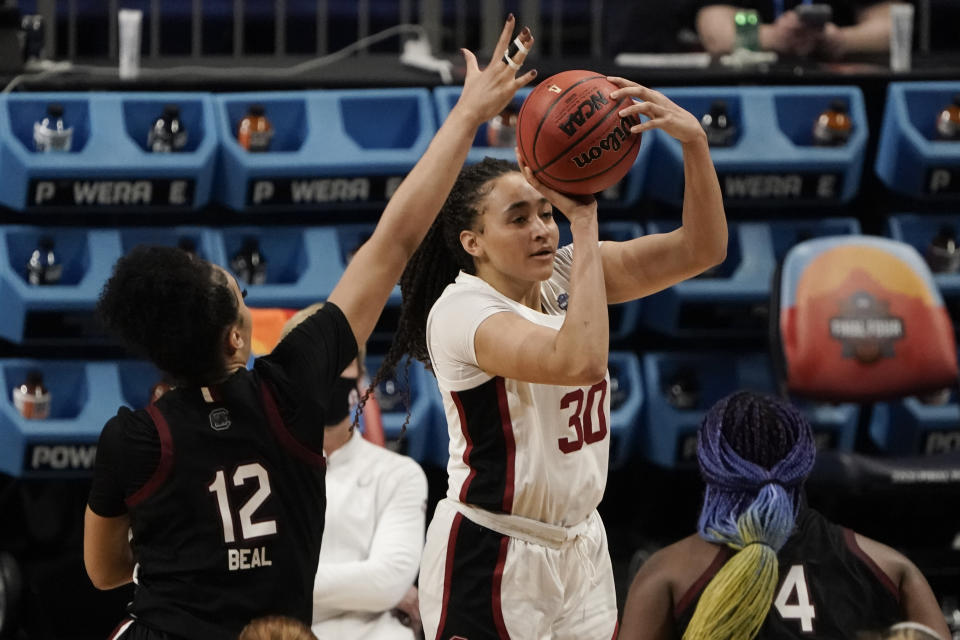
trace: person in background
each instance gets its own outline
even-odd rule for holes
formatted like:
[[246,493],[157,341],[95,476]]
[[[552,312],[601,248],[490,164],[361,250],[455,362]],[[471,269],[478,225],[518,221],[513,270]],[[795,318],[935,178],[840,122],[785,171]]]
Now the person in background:
[[237,640],[318,640],[307,626],[297,620],[282,616],[269,616],[253,620],[244,627]]
[[[358,401],[358,380],[362,377],[365,349],[360,345],[357,358],[348,365],[334,386],[324,429],[324,451],[327,463],[327,514],[313,596],[313,632],[319,639],[358,640],[367,638],[381,640],[412,640],[421,631],[416,589],[413,584],[418,572],[424,538],[427,485],[425,474],[416,462],[365,440],[354,426],[351,411]],[[296,313],[283,327],[281,339],[322,306],[319,302]]]
[[760,21],[758,37],[760,49],[788,56],[804,57],[815,56],[830,59],[839,59],[854,53],[880,53],[889,50],[890,24],[890,0],[829,0],[823,3],[831,8],[831,18],[823,24],[805,18],[806,6],[812,6],[811,0],[741,0],[734,3],[723,3],[712,0],[703,0],[696,14],[696,28],[705,49],[715,55],[730,53],[735,48],[735,16],[738,10],[751,9],[758,11]]
[[919,569],[899,552],[831,522],[805,504],[802,487],[813,466],[816,451],[811,427],[803,415],[786,401],[748,392],[738,392],[717,402],[705,415],[698,437],[697,461],[707,486],[697,533],[654,553],[638,570],[625,601],[620,640],[748,640],[853,638],[859,632],[906,620],[925,624],[946,639],[950,634],[933,592]]

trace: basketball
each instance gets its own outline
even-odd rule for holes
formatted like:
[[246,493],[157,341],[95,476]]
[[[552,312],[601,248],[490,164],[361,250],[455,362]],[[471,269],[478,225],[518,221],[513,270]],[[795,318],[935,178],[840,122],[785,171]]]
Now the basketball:
[[642,135],[630,133],[630,127],[641,123],[637,116],[620,117],[617,112],[634,103],[628,96],[618,101],[610,99],[610,93],[619,88],[600,73],[582,70],[570,70],[551,76],[539,84],[524,101],[518,117],[517,132],[519,154],[542,183],[558,191],[573,194],[592,194],[605,190],[623,178],[632,166],[639,152]]

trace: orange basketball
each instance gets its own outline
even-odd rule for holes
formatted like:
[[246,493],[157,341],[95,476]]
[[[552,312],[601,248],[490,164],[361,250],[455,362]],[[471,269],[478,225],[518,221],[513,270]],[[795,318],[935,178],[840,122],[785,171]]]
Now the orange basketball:
[[570,70],[554,75],[540,83],[527,97],[520,110],[517,127],[518,146],[522,158],[542,183],[558,191],[574,194],[590,194],[602,191],[622,179],[633,165],[640,148],[641,135],[631,133],[629,128],[641,122],[637,116],[622,118],[617,113],[634,102],[628,97],[613,101],[608,95],[618,87],[596,72],[580,70]]

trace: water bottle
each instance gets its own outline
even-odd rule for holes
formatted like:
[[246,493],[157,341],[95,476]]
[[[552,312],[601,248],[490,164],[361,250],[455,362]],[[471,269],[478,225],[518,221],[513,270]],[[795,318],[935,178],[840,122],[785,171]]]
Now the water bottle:
[[700,389],[696,374],[692,370],[686,369],[682,369],[668,379],[664,392],[667,400],[670,405],[681,410],[687,410],[695,408],[699,401],[699,397]]
[[834,100],[829,105],[817,118],[813,127],[813,141],[815,146],[841,146],[847,143],[852,131],[852,122],[849,116],[847,104],[842,101]]
[[43,383],[43,374],[38,370],[29,370],[26,375],[24,382],[13,388],[12,393],[14,406],[25,419],[32,420],[42,420],[50,417],[51,395]]
[[702,116],[701,124],[706,132],[709,146],[714,147],[724,147],[733,145],[736,135],[737,128],[730,119],[726,101],[716,100],[711,104],[710,111]]
[[957,273],[960,269],[960,247],[958,247],[955,230],[951,225],[943,225],[932,239],[926,250],[926,260],[933,273]]
[[48,105],[46,117],[34,124],[34,144],[36,152],[70,152],[72,144],[73,127],[67,127],[63,119],[64,109],[62,105],[55,103]]
[[32,285],[58,285],[62,276],[62,264],[58,261],[55,253],[53,240],[48,236],[44,236],[39,239],[37,247],[33,250],[26,266],[27,282]]
[[240,146],[251,152],[264,152],[269,150],[273,135],[273,127],[265,115],[265,109],[263,105],[255,104],[249,107],[247,115],[241,121],[238,128],[237,139]]
[[936,123],[936,127],[937,139],[941,141],[960,141],[960,94],[956,94],[953,98],[952,103],[945,107],[939,112]]
[[180,118],[180,110],[178,106],[170,104],[164,107],[162,114],[154,123],[148,134],[147,146],[150,151],[165,153],[182,151],[186,147],[187,139],[187,131]]
[[518,111],[511,103],[499,114],[487,123],[487,144],[492,147],[515,148],[517,139],[516,127],[518,116]]
[[231,269],[238,278],[250,285],[260,285],[265,284],[267,275],[265,257],[261,254],[258,242],[256,238],[249,237],[244,239],[241,249],[233,256],[230,263]]

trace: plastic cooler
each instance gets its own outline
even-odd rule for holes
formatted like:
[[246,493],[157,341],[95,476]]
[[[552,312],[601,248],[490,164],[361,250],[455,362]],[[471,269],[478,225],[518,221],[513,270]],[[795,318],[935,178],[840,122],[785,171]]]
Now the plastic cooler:
[[960,92],[960,82],[929,82],[917,83],[895,82],[888,85],[887,97],[875,164],[876,173],[890,189],[906,196],[926,200],[950,200],[960,198],[960,143],[936,140],[936,122],[938,113]]
[[[746,207],[760,205],[818,206],[848,202],[858,192],[868,134],[866,113],[861,89],[850,86],[826,86],[822,87],[702,87],[687,89],[663,89],[665,95],[698,117],[708,112],[714,99],[727,102],[729,116],[739,129],[733,146],[710,148],[727,206]],[[682,145],[659,129],[652,136],[656,143],[653,152],[656,161],[650,164],[646,193],[659,200],[678,206],[682,203],[684,183]],[[846,103],[853,125],[853,132],[845,145],[833,147],[814,146],[812,130],[817,117],[834,99]]]
[[[716,268],[644,299],[640,312],[644,325],[664,333],[684,337],[717,336],[757,336],[768,332],[770,286],[777,265],[789,249],[799,241],[815,237],[860,233],[860,223],[854,218],[827,218],[818,220],[788,220],[730,223],[727,259]],[[649,234],[667,232],[677,227],[677,222],[652,221],[646,224]]]
[[[0,162],[4,178],[0,183],[0,203],[17,210],[73,210],[123,212],[180,211],[195,209],[206,205],[210,198],[218,142],[211,96],[200,93],[24,93],[0,96]],[[167,104],[178,104],[188,136],[186,150],[172,153],[152,153],[147,146],[148,132]],[[40,153],[34,150],[33,124],[46,116],[47,106],[52,103],[63,105],[65,125],[73,127],[72,151]]]
[[[363,206],[382,206],[425,151],[436,130],[430,94],[426,89],[346,90],[224,94],[216,97],[217,126],[222,140],[217,195],[218,201],[238,211],[289,209],[345,208]],[[235,138],[238,126],[251,104],[262,104],[275,132],[268,151],[252,153],[240,146]]]
[[[114,415],[122,402],[115,363],[108,362],[90,363],[74,361],[9,359],[0,361],[0,388],[4,394],[0,407],[0,471],[15,477],[65,477],[86,476],[92,472],[99,434],[106,422]],[[21,384],[30,370],[39,370],[51,397],[50,416],[45,419],[25,419],[13,404],[12,389]]]
[[[703,354],[683,353],[651,353],[643,357],[646,412],[640,433],[640,451],[645,458],[661,467],[680,468],[696,466],[697,432],[707,411],[715,402],[732,393],[742,390],[773,394],[774,384],[768,355],[712,352]],[[832,404],[795,401],[811,422],[818,448],[850,451],[854,447],[860,408],[853,404]],[[684,393],[671,392],[678,384],[684,389]]]

